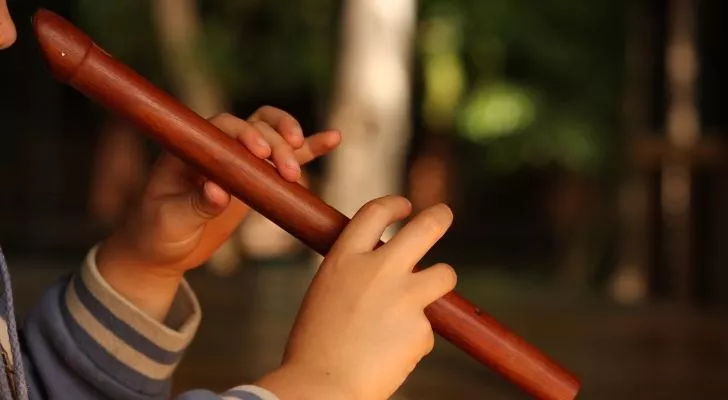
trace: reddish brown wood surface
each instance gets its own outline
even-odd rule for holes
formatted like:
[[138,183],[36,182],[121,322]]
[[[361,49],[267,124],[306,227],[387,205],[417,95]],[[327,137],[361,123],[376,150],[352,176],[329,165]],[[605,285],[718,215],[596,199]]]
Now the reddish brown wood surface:
[[[90,38],[63,18],[47,10],[38,10],[32,22],[41,51],[54,76],[114,112],[139,126],[171,152],[204,171],[207,176],[319,253],[326,254],[348,222],[348,218],[299,185],[283,180],[272,166],[252,155],[243,146],[96,46]],[[579,380],[454,291],[428,307],[426,312],[435,331],[479,361],[489,366],[536,398],[547,400],[574,400],[579,388]]]

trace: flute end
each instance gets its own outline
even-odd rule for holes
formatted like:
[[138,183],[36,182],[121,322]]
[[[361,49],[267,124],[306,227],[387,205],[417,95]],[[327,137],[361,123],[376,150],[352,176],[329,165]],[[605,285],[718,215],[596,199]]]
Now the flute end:
[[37,10],[31,19],[33,30],[41,52],[55,78],[65,83],[69,82],[73,77],[93,45],[92,40],[67,20],[55,13],[42,8]]

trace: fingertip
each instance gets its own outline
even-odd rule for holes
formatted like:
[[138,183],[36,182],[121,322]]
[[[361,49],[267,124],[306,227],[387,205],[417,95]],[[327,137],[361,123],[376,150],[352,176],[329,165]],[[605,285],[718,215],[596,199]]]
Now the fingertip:
[[272,149],[267,144],[264,146],[260,145],[260,144],[253,149],[251,149],[251,152],[257,157],[261,159],[267,159],[271,156],[272,152]]
[[342,136],[340,132],[336,130],[332,130],[327,133],[326,145],[330,148],[336,147],[340,144],[342,140]]
[[13,24],[11,23],[7,25],[3,26],[2,22],[5,22],[0,20],[0,50],[8,48],[15,43],[17,36],[16,30]]
[[402,196],[388,195],[370,201],[361,208],[359,214],[378,214],[384,212],[390,215],[398,220],[407,217],[412,211],[412,203],[406,198]]
[[299,165],[296,163],[291,161],[287,161],[282,168],[278,167],[281,174],[285,179],[291,182],[296,182],[300,179],[302,174]]
[[399,211],[398,216],[397,214],[398,219],[404,219],[410,216],[413,211],[413,206],[410,200],[402,196],[391,196],[393,201],[397,202],[397,207]]
[[457,286],[458,278],[457,273],[454,268],[450,264],[444,263],[438,263],[432,267],[441,270],[442,276],[443,276],[444,286],[448,288],[448,292],[452,290]]
[[272,150],[270,144],[265,140],[257,127],[253,123],[252,129],[248,130],[242,135],[238,137],[238,140],[252,153],[257,157],[263,159],[268,158],[271,154]]
[[207,181],[204,185],[204,196],[209,205],[214,209],[224,209],[228,204],[230,200],[230,195],[222,188],[218,185],[211,181]]
[[0,50],[10,47],[16,40],[17,36],[17,31],[9,12],[5,0],[0,0]]
[[401,207],[402,211],[405,216],[410,215],[413,209],[413,206],[410,200],[405,197],[401,196],[393,196],[395,197],[397,201],[401,202]]
[[405,218],[411,211],[411,203],[405,198],[400,196],[390,195],[370,200],[357,211],[347,226],[337,242],[340,243],[346,243],[347,250],[355,253],[372,251],[373,248],[379,244],[383,234],[392,224]]
[[451,225],[454,219],[454,215],[451,209],[447,204],[443,203],[439,203],[434,206],[431,209],[438,220],[447,226]]
[[438,263],[416,272],[415,275],[417,278],[414,283],[417,288],[422,291],[424,300],[427,305],[433,302],[455,289],[457,284],[457,274],[455,270],[451,265],[444,263]]
[[305,140],[302,129],[296,122],[292,128],[288,130],[287,134],[285,136],[287,143],[295,149],[301,148],[305,144]]
[[280,155],[280,153],[274,154],[272,162],[281,177],[288,181],[295,182],[299,180],[302,174],[300,166],[297,161],[289,159],[287,155]]
[[259,136],[256,141],[257,148],[260,150],[261,154],[265,154],[265,158],[269,156],[271,151],[271,148],[268,142],[261,136]]
[[433,207],[438,209],[442,212],[452,214],[452,211],[450,207],[446,203],[442,202],[435,204]]

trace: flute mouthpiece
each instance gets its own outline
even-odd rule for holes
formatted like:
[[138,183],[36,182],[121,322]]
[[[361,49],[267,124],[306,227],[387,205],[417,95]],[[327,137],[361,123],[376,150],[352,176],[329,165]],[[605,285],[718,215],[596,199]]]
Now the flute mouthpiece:
[[64,83],[70,83],[79,67],[83,62],[88,53],[94,45],[93,41],[85,34],[64,18],[48,10],[40,8],[32,18],[33,31],[39,44],[40,50],[50,69],[55,78]]

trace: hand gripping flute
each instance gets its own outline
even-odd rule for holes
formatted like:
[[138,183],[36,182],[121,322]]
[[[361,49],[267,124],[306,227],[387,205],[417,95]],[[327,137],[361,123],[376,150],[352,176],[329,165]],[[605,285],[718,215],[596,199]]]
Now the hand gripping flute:
[[[60,81],[69,85],[113,112],[135,124],[172,153],[203,171],[207,177],[319,253],[325,255],[350,220],[297,183],[285,182],[272,166],[250,154],[244,146],[112,57],[99,47],[84,33],[65,19],[47,10],[39,9],[33,19],[34,31],[41,51],[53,76]],[[535,398],[546,400],[573,400],[579,389],[579,382],[575,377],[454,291],[429,306],[426,314],[436,332],[480,362],[490,367]]]

